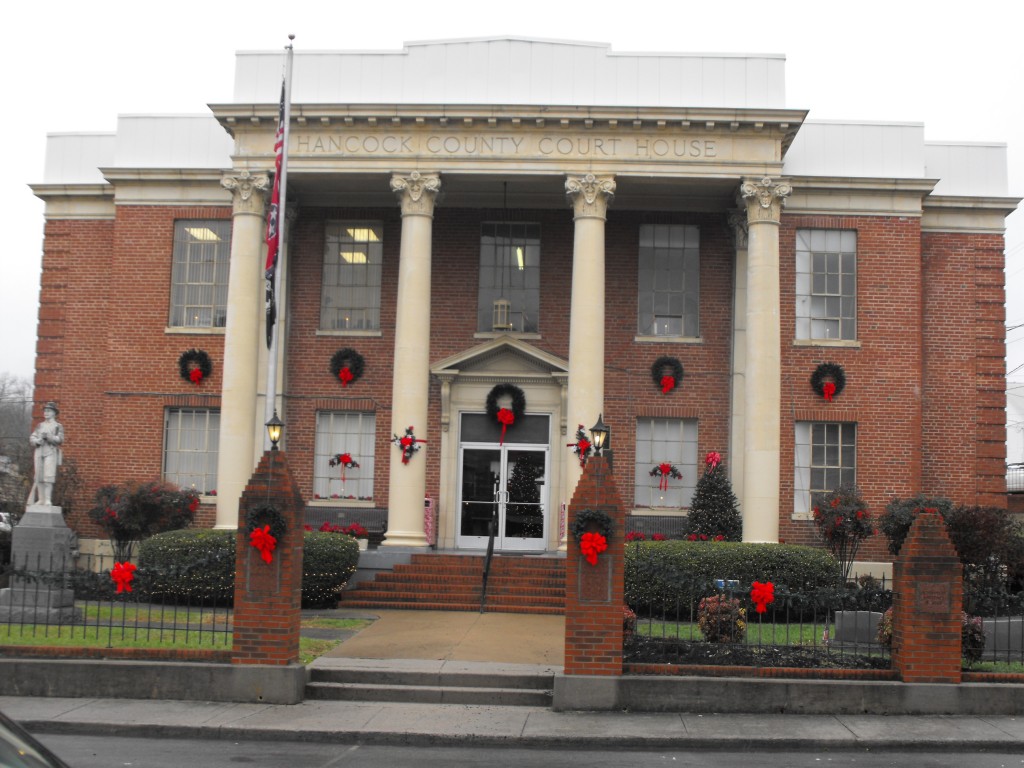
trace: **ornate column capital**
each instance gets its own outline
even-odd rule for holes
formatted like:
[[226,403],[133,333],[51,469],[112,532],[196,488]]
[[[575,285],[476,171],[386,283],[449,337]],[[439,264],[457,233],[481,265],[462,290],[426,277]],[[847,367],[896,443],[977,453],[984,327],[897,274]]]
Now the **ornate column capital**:
[[745,206],[749,223],[764,222],[779,223],[782,209],[785,204],[785,200],[792,192],[791,186],[784,181],[774,182],[770,177],[764,177],[760,181],[746,180],[741,183],[738,202],[741,206]]
[[391,190],[398,195],[403,216],[418,215],[432,217],[436,198],[441,188],[441,182],[439,174],[422,174],[418,171],[414,171],[406,176],[395,173],[392,177],[390,183]]
[[233,192],[233,203],[234,213],[243,213],[263,215],[264,209],[264,193],[270,186],[269,177],[265,174],[258,174],[254,175],[246,170],[238,174],[222,177],[221,186]]
[[567,176],[565,184],[565,190],[570,203],[574,210],[574,218],[596,218],[605,220],[607,212],[607,208],[614,196],[616,188],[616,183],[613,177],[597,177],[593,174],[587,174],[583,176]]
[[748,215],[746,211],[742,209],[734,209],[727,212],[727,220],[728,228],[733,238],[735,250],[746,250],[748,247]]

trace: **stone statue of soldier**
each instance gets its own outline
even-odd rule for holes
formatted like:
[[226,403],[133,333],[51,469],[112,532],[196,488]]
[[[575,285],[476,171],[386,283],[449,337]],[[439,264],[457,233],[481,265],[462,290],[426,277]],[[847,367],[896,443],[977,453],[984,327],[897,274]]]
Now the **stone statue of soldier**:
[[62,462],[62,450],[61,446],[64,441],[64,428],[56,419],[59,412],[57,404],[51,401],[46,403],[43,410],[44,420],[38,425],[29,438],[30,443],[34,448],[34,481],[27,501],[28,505],[39,504],[52,507],[52,495],[58,468]]

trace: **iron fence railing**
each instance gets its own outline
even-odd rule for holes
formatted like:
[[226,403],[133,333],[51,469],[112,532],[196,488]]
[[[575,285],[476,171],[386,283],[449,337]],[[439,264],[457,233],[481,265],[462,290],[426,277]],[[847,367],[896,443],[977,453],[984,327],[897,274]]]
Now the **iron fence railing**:
[[79,556],[65,559],[35,557],[8,564],[0,573],[0,645],[64,646],[217,649],[230,649],[232,642],[232,611],[225,601],[198,597],[185,591],[174,593],[158,587],[172,581],[176,584],[188,583],[190,577],[200,581],[202,565],[175,569],[137,568],[126,580],[122,576],[122,591],[118,592],[114,573],[120,575],[112,556]]

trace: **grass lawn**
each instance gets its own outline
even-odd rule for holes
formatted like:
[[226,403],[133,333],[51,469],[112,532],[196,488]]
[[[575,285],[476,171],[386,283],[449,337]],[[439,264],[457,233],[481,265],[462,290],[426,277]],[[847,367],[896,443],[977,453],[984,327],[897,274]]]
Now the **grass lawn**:
[[[823,644],[823,634],[826,624],[789,624],[759,623],[756,618],[747,624],[746,635],[743,642],[749,645],[793,645],[810,646]],[[703,642],[704,638],[696,622],[667,622],[638,619],[636,629],[637,634],[662,639],[676,639],[684,641]],[[834,624],[828,624],[829,637],[834,637],[835,629]]]

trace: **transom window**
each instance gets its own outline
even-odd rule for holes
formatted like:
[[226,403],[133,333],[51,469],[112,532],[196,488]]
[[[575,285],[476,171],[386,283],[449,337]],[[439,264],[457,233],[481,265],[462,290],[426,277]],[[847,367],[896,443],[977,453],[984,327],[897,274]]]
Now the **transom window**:
[[537,332],[539,327],[540,271],[540,225],[536,223],[486,222],[481,225],[480,262],[478,300],[478,331]]
[[698,337],[699,333],[699,227],[690,225],[645,224],[640,227],[638,286],[638,333],[642,335]]
[[[637,507],[664,507],[681,508],[688,507],[692,498],[697,479],[697,439],[698,423],[696,419],[639,418],[637,422],[635,463],[635,485],[634,502]],[[664,463],[674,465],[681,475],[681,479],[667,478],[663,484],[660,476],[650,476],[651,469]]]
[[812,499],[817,494],[830,492],[842,485],[856,485],[856,423],[810,422],[796,422],[795,445],[794,513],[808,515],[811,511]]
[[216,491],[220,415],[219,411],[210,409],[170,408],[165,411],[165,431],[163,476],[166,481],[174,483],[184,489],[191,489],[203,495]]
[[175,222],[172,263],[170,313],[169,326],[174,327],[187,327],[204,328],[225,327],[231,233],[231,222],[227,220],[180,220]]
[[820,340],[852,340],[857,338],[856,319],[856,260],[857,232],[850,230],[829,230],[809,229],[798,230],[796,238],[796,338]]
[[[314,497],[320,499],[372,500],[373,495],[373,483],[375,467],[375,414],[371,412],[323,411],[317,413],[314,461]],[[330,465],[331,459],[346,454],[359,465],[357,468]]]
[[380,330],[380,301],[383,254],[382,227],[380,223],[364,222],[329,222],[326,227],[322,282],[321,311],[321,330]]

